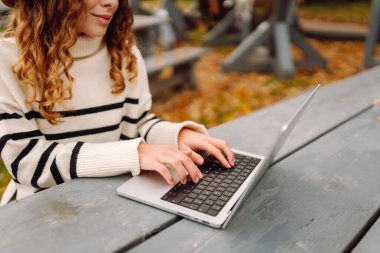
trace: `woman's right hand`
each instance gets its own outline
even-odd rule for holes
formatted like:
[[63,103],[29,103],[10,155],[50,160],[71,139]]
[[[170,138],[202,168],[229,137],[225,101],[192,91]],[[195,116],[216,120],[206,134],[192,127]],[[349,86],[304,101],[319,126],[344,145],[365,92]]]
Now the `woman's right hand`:
[[[186,175],[184,169],[188,172],[193,182],[198,183],[201,178],[202,178],[202,174],[191,158],[192,153],[191,149],[182,151],[178,150],[175,146],[164,145],[150,144],[141,143],[138,147],[140,166],[142,170],[147,170],[156,171],[160,173],[165,179],[169,184],[173,185],[175,182],[170,172],[168,167],[172,168],[176,171],[179,176],[181,183],[184,184],[186,183]],[[199,161],[200,165],[203,161]]]

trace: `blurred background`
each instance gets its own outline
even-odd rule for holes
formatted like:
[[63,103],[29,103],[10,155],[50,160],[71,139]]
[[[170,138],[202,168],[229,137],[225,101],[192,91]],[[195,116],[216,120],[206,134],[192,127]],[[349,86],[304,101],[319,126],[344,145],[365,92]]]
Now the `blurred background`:
[[[153,112],[163,119],[173,121],[193,120],[210,128],[298,94],[318,84],[327,85],[365,70],[364,56],[371,6],[371,0],[309,0],[297,1],[294,10],[285,11],[287,22],[300,31],[306,42],[324,61],[324,65],[311,67],[301,63],[297,65],[292,73],[279,74],[275,69],[233,71],[227,70],[224,64],[226,59],[236,52],[243,42],[265,22],[269,23],[275,20],[276,1],[270,0],[223,1],[219,0],[179,0],[173,1],[141,0],[139,1],[130,1],[136,15],[141,17],[135,19],[138,44],[147,62],[151,88],[153,95]],[[256,50],[260,56],[267,54],[271,61],[275,61],[277,54],[270,41]],[[10,178],[5,167],[0,160],[0,196],[5,188]],[[291,57],[295,62],[305,55],[297,46],[293,45],[289,48]],[[4,28],[9,10],[0,5],[0,29]],[[167,19],[163,22],[155,20],[150,25],[146,25],[144,17]],[[177,50],[186,48],[194,51],[189,51]],[[181,60],[189,56],[185,63]],[[173,78],[178,75],[186,78]],[[171,62],[165,66],[164,61]],[[214,41],[208,39],[214,36]],[[380,48],[376,47],[376,53]]]

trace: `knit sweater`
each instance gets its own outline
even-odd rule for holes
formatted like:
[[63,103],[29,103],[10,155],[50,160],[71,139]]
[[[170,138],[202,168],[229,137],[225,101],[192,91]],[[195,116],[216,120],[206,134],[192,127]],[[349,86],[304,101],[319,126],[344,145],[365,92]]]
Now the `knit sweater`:
[[111,93],[113,82],[110,77],[110,56],[106,46],[101,37],[88,37],[84,36],[79,38],[70,51],[74,59],[73,65],[70,69],[70,73],[75,79],[72,87],[73,95],[72,99],[65,101],[63,106],[57,104],[55,109],[63,115],[63,123],[56,125],[52,125],[38,113],[38,103],[26,104],[26,99],[30,97],[30,88],[22,86],[10,68],[18,58],[16,43],[14,38],[0,39],[0,155],[12,178],[4,195],[1,204],[7,203],[16,190],[17,201],[38,191],[80,177],[101,177],[118,175],[128,172],[135,176],[140,173],[138,147],[141,143],[178,145],[178,134],[184,126],[206,134],[206,129],[201,125],[191,122],[173,123],[160,120],[153,114],[149,113],[152,103],[144,61],[138,49],[134,47],[133,52],[137,58],[138,76],[131,82],[127,81],[127,71],[123,65],[123,74],[126,80],[126,88],[124,92],[116,95]]

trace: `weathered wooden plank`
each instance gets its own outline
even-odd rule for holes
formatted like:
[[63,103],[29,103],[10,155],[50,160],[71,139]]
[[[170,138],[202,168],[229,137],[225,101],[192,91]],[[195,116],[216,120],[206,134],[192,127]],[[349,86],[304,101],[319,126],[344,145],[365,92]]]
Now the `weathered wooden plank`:
[[75,180],[44,191],[16,203],[12,203],[0,208],[0,229],[1,233],[0,244],[0,252],[113,252],[123,246],[128,245],[134,245],[156,230],[176,221],[177,217],[169,214],[125,199],[116,194],[116,188],[131,176],[122,177],[95,179],[85,179]]
[[170,21],[171,21],[169,17],[156,16],[138,15],[134,15],[134,18],[133,29],[136,31],[149,28],[154,28],[161,24],[170,23]]
[[[4,231],[0,240],[0,252],[28,251],[32,252],[71,251],[111,251],[122,248],[129,248],[158,231],[168,224],[175,222],[178,217],[117,196],[116,188],[129,178],[129,176],[111,178],[95,179],[79,179],[42,192],[18,202],[0,208],[0,231]],[[317,95],[295,131],[284,148],[286,153],[301,146],[305,143],[333,127],[369,105],[371,100],[380,96],[380,86],[377,80],[380,80],[380,67],[365,72],[348,80],[323,88]],[[305,98],[297,97],[254,113],[242,118],[211,130],[212,134],[216,136],[226,138],[234,147],[257,153],[264,153],[273,139],[273,134],[280,124],[289,117]],[[198,224],[184,220],[177,223],[173,228],[184,228],[175,231],[179,237],[183,233],[194,236],[205,235],[209,237],[215,236],[214,231]],[[184,243],[181,247],[191,248],[193,244],[201,245],[205,242],[200,239]],[[71,215],[65,220],[66,214],[60,216],[60,212],[54,206],[58,201],[58,208]],[[164,238],[168,234],[160,233]]]
[[170,252],[343,252],[368,220],[377,210],[380,203],[379,167],[380,161],[380,146],[378,142],[380,138],[380,106],[367,111],[343,125],[335,129],[304,148],[288,157],[270,169],[245,202],[244,206],[239,211],[226,230],[216,230],[197,223],[186,220],[182,220],[136,247],[132,252]]
[[[146,65],[147,73],[150,74],[155,74],[161,71],[166,68],[186,64],[194,64],[196,60],[197,60],[207,52],[206,48],[193,47],[187,46],[177,48],[167,51],[163,52],[158,55],[153,55],[144,59]],[[191,70],[190,66],[188,70]]]
[[353,253],[374,253],[379,252],[380,246],[380,240],[379,242],[380,234],[380,220],[377,220],[370,229],[365,235],[354,250],[353,249]]

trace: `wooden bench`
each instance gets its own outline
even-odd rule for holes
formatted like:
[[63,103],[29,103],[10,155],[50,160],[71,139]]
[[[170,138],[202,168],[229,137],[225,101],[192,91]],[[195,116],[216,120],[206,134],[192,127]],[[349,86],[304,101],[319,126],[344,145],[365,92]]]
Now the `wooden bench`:
[[154,55],[144,58],[147,69],[148,75],[152,76],[156,75],[165,69],[170,68],[174,68],[172,80],[177,80],[182,79],[181,82],[187,82],[190,88],[196,88],[196,82],[194,72],[194,65],[197,60],[208,51],[206,50],[208,49],[195,47],[185,46],[186,47],[175,48],[168,51],[164,51],[158,55]]
[[[135,15],[135,23],[134,28],[138,41],[138,45],[143,55],[147,69],[147,72],[150,78],[151,88],[153,91],[157,88],[162,89],[163,85],[168,86],[187,84],[191,88],[196,88],[196,81],[194,75],[194,65],[199,58],[207,52],[206,48],[187,46],[176,47],[174,46],[177,41],[176,35],[172,26],[170,18],[165,10],[158,10],[158,16],[153,16]],[[162,71],[169,68],[173,68],[173,73],[169,79],[162,80],[157,78]]]

